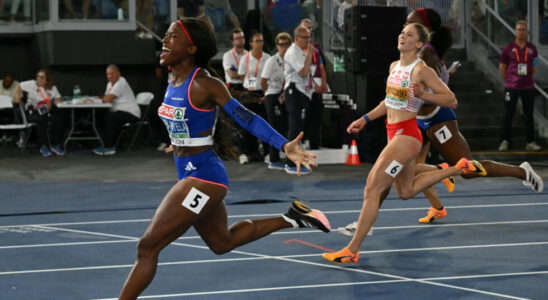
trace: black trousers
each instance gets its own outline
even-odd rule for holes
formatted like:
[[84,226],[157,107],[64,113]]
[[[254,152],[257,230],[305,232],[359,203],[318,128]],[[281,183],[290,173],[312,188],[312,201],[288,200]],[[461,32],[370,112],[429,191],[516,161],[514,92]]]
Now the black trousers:
[[[252,160],[257,160],[261,159],[261,155],[259,152],[259,139],[245,130],[240,130],[242,137],[239,143],[239,149],[240,153],[245,154]],[[264,119],[266,119],[265,103],[252,102],[254,103],[243,103],[244,106],[251,111]],[[269,144],[261,141],[262,145],[263,145],[264,155],[268,154]],[[253,94],[256,94],[257,97],[262,97],[262,91],[254,91]]]
[[158,108],[163,104],[163,98],[154,98],[150,104],[148,112],[148,119],[151,130],[152,138],[154,142],[159,143],[165,143],[169,145],[170,141],[165,124],[163,122],[158,115]]
[[[283,130],[287,128],[287,113],[285,112],[285,108],[281,103],[280,105],[279,97],[281,93],[271,94],[265,96],[265,101],[264,101],[268,123],[277,131],[283,135],[284,135]],[[270,162],[279,162],[280,160],[279,150],[271,145],[269,151],[270,158]]]
[[111,112],[109,111],[105,116],[105,120],[104,125],[105,123],[104,134],[104,142],[105,148],[110,148],[116,146],[114,145],[123,125],[126,123],[132,123],[136,122],[140,119],[130,113],[123,111],[119,111]]
[[59,108],[55,105],[53,103],[49,112],[50,113],[40,115],[37,110],[32,108],[27,111],[27,121],[31,123],[36,123],[37,135],[37,141],[39,146],[48,146],[48,122],[51,122],[51,145],[54,146],[60,145],[63,143],[63,139],[66,129],[66,122],[68,115],[68,110]]
[[319,149],[321,141],[321,120],[322,116],[323,104],[322,94],[318,93],[313,93],[310,103],[310,107],[307,112],[306,117],[305,115],[304,139],[309,140],[310,144],[310,149]]
[[534,133],[534,120],[533,116],[535,96],[535,89],[529,89],[518,90],[514,89],[505,89],[505,114],[503,123],[501,140],[506,140],[511,141],[511,131],[512,123],[516,108],[518,98],[521,98],[525,120],[526,138],[528,143],[535,140]]
[[[291,83],[288,88],[284,90],[285,103],[284,101],[287,112],[288,120],[288,133],[287,137],[289,141],[293,140],[298,136],[300,132],[304,130],[305,118],[309,109],[310,105],[310,99],[304,94],[297,90],[294,83]],[[295,164],[292,161],[288,160],[287,165],[294,168]]]

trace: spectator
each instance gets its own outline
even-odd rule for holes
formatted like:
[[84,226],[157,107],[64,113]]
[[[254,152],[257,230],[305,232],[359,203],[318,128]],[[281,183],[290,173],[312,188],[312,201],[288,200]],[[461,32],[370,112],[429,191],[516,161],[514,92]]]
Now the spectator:
[[244,89],[250,91],[254,91],[260,94],[264,94],[259,79],[259,77],[263,69],[266,62],[271,56],[263,51],[263,47],[264,41],[262,33],[254,33],[251,38],[252,39],[250,43],[251,49],[245,56],[238,69],[238,73],[243,79],[243,83]]
[[[153,30],[154,21],[153,16],[153,0],[137,0],[136,5],[136,15],[137,21],[141,22],[144,26],[150,30]],[[145,31],[141,28],[139,28],[139,32],[137,37],[141,39],[151,39],[154,37],[150,33]]]
[[[73,0],[64,0],[65,7],[68,14],[67,18],[76,18],[76,14],[74,9]],[[82,15],[83,19],[87,19],[89,14],[90,4],[90,0],[82,0],[82,7],[81,5]]]
[[124,124],[137,122],[141,116],[141,112],[132,89],[121,74],[119,69],[116,65],[112,64],[107,67],[106,72],[108,83],[106,87],[105,94],[102,98],[104,102],[112,103],[112,107],[105,117],[104,130],[104,149],[100,146],[92,150],[96,155],[113,155],[116,153],[115,144],[116,139],[119,134],[121,129]]
[[505,83],[505,113],[502,131],[501,143],[499,147],[499,151],[505,151],[509,149],[510,141],[512,121],[519,96],[522,102],[526,128],[526,150],[539,151],[541,148],[534,139],[534,122],[533,115],[535,95],[533,76],[536,70],[537,58],[537,48],[531,43],[527,41],[527,35],[528,31],[526,22],[521,20],[515,24],[515,40],[509,44],[504,48],[500,58],[499,70]]
[[243,31],[239,28],[237,28],[232,30],[230,37],[230,40],[233,47],[228,51],[224,53],[222,61],[224,72],[225,70],[225,80],[228,87],[235,90],[243,91],[243,82],[241,77],[238,73],[239,65],[243,57],[248,53],[244,48],[245,40]]
[[[320,46],[311,40],[311,44],[314,46],[314,51],[312,59],[311,72],[313,76],[313,80],[314,92],[313,92],[307,116],[305,118],[305,133],[304,140],[308,140],[310,150],[311,149],[319,149],[321,140],[321,119],[323,104],[322,94],[328,92],[328,87],[326,79],[326,72]],[[312,37],[313,28],[311,19],[303,19],[299,25],[308,29]]]
[[[37,72],[36,80],[32,80],[24,81],[20,83],[21,90],[27,93],[26,111],[28,121],[36,124],[39,148],[40,152],[44,157],[51,156],[52,152],[60,156],[65,155],[64,151],[61,147],[62,140],[65,130],[66,111],[58,108],[57,104],[61,102],[61,96],[57,88],[54,84],[53,77],[49,71],[42,69]],[[51,147],[48,142],[48,122],[51,122],[52,127],[51,130]]]
[[[8,73],[0,82],[0,96],[9,96],[14,104],[19,104],[21,100],[21,91],[19,83],[15,79],[14,73]],[[0,109],[0,123],[12,123],[14,119],[14,115],[13,110],[9,109]],[[1,140],[6,141],[5,136],[5,131],[3,136]]]
[[[249,99],[252,100],[244,104],[247,108],[260,116],[265,118],[264,99],[264,94],[260,82],[260,76],[266,62],[270,55],[262,51],[264,42],[262,33],[254,33],[251,38],[251,50],[245,56],[239,65],[238,74],[243,77],[243,86],[245,90],[249,91]],[[245,164],[251,159],[257,158],[259,154],[258,149],[257,138],[246,132],[242,132],[243,135],[240,147],[240,163]],[[263,143],[263,149],[266,154],[268,147],[267,143]]]
[[[276,131],[281,132],[287,126],[287,117],[283,112],[283,84],[285,79],[284,72],[284,56],[292,41],[291,37],[288,33],[282,32],[276,36],[275,42],[278,52],[273,56],[268,59],[261,74],[261,86],[265,94],[264,102],[266,111],[267,119],[270,124]],[[280,161],[279,151],[274,147],[270,146],[269,153],[269,162],[268,169],[284,170],[285,164]]]
[[204,0],[205,8],[205,13],[210,20],[216,33],[221,32],[227,31],[226,22],[227,17],[230,21],[232,26],[231,29],[236,28],[241,28],[240,22],[237,17],[232,10],[230,5],[227,0]]
[[[22,0],[23,2],[23,10],[24,16],[27,22],[31,22],[31,13],[30,15],[31,9],[31,0]],[[11,17],[10,22],[15,22],[18,10],[21,3],[21,0],[13,0],[12,4],[11,5]]]
[[200,18],[205,17],[205,11],[204,0],[178,0],[177,10],[179,18],[188,17]]
[[0,90],[0,95],[8,96],[12,98],[13,103],[19,104],[21,101],[21,88],[19,82],[15,80],[15,75],[12,73],[8,73],[8,74],[4,76],[3,80],[1,81]]
[[[285,104],[288,115],[288,138],[292,139],[298,136],[303,129],[304,125],[304,120],[308,110],[313,91],[313,84],[312,61],[315,48],[310,41],[311,35],[310,31],[305,27],[299,26],[294,31],[295,40],[286,53],[284,57],[285,91],[284,89]],[[288,161],[288,165],[285,167],[285,171],[290,174],[297,174],[297,168],[292,162]],[[301,169],[301,174],[309,174],[311,170],[305,169]]]
[[157,52],[157,58],[155,61],[155,73],[156,77],[159,81],[160,91],[156,93],[154,98],[149,105],[148,113],[148,117],[153,144],[155,142],[157,146],[156,150],[162,152],[170,145],[170,140],[166,130],[166,126],[158,115],[158,109],[162,104],[164,100],[164,93],[161,91],[165,91],[171,81],[169,67],[160,65],[160,56],[162,51]]

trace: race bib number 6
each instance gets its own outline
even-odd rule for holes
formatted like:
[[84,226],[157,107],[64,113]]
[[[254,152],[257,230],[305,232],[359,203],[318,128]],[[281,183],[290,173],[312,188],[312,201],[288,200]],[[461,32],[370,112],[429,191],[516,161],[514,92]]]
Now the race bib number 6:
[[197,214],[199,214],[209,199],[210,197],[204,193],[193,187],[191,189],[185,198],[182,203],[182,206]]
[[392,161],[385,171],[387,174],[394,178],[400,173],[403,168],[403,165],[398,162],[394,160],[395,161]]

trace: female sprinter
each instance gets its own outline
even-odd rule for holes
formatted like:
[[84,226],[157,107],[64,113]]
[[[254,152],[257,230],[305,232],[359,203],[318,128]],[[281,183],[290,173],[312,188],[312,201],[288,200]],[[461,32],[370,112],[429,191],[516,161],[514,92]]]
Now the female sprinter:
[[172,81],[166,92],[164,102],[158,111],[168,130],[171,142],[168,152],[173,151],[179,180],[170,190],[160,204],[144,234],[138,242],[136,261],[121,291],[120,299],[135,299],[148,285],[153,279],[157,266],[159,252],[193,226],[211,250],[217,254],[225,253],[239,246],[258,239],[280,229],[294,227],[314,227],[326,232],[330,230],[329,223],[321,211],[313,210],[299,202],[294,202],[286,214],[279,217],[257,220],[247,220],[241,221],[227,228],[227,214],[223,199],[227,193],[228,183],[227,173],[222,162],[213,150],[213,146],[220,146],[219,131],[213,132],[217,107],[223,107],[227,114],[248,131],[285,152],[288,158],[295,162],[299,170],[302,164],[305,168],[315,165],[312,154],[305,152],[298,146],[302,133],[295,140],[288,142],[268,125],[264,120],[250,112],[231,97],[223,82],[213,77],[204,69],[217,51],[214,33],[205,21],[190,18],[176,21],[169,27],[163,40],[163,52],[160,57],[161,65],[170,65],[172,70]]
[[[456,107],[457,101],[454,95],[431,68],[427,67],[416,55],[428,40],[428,31],[424,26],[415,23],[405,26],[398,38],[398,49],[400,53],[400,60],[391,64],[386,89],[386,98],[377,107],[361,118],[353,122],[347,129],[348,133],[357,133],[370,121],[386,115],[386,122],[388,137],[388,143],[379,156],[372,168],[367,179],[364,194],[364,203],[357,224],[356,231],[350,243],[340,251],[333,253],[324,253],[323,258],[335,263],[356,263],[359,258],[359,248],[376,219],[380,204],[381,194],[393,184],[399,196],[403,199],[407,199],[447,177],[476,171],[480,166],[478,162],[471,162],[464,158],[459,161],[456,166],[422,173],[415,177],[415,159],[421,150],[422,138],[416,119],[417,113],[424,100],[444,106]],[[426,87],[434,93],[425,92]]]
[[[417,120],[420,128],[426,135],[428,141],[417,158],[417,163],[424,163],[431,144],[450,164],[454,164],[462,157],[472,160],[469,146],[465,138],[459,131],[455,112],[450,108],[425,103],[418,113]],[[451,46],[453,38],[449,27],[441,26],[441,18],[438,12],[431,8],[419,8],[409,14],[406,24],[417,23],[424,25],[430,32],[430,42],[421,51],[419,55],[427,65],[436,70],[446,85],[449,80],[449,74],[444,62],[445,55]],[[481,172],[467,174],[462,177],[469,179],[479,176],[496,177],[513,177],[523,180],[523,184],[530,187],[539,194],[543,189],[543,179],[536,174],[528,162],[524,162],[519,166],[504,164],[493,161],[483,160],[479,162],[484,166],[486,174]],[[431,187],[423,192],[433,206],[428,210],[427,215],[418,221],[422,223],[427,223],[446,216],[447,212],[438,197],[435,189]],[[418,171],[430,170],[434,167],[422,166],[417,167]]]

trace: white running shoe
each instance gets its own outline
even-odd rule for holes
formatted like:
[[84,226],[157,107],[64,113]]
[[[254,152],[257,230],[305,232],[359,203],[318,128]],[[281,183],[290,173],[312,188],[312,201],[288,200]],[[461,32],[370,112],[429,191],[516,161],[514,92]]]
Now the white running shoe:
[[535,192],[540,193],[543,191],[543,179],[537,174],[536,174],[531,166],[528,162],[524,162],[519,166],[526,171],[526,179],[527,180],[523,181],[523,185],[526,186],[531,187]]
[[534,140],[533,142],[527,143],[526,144],[526,150],[533,151],[540,151],[542,149],[540,145],[538,145]]
[[247,155],[245,154],[241,154],[239,157],[239,164],[245,164],[249,163],[249,159]]
[[[357,227],[357,222],[354,222],[349,224],[344,227],[340,227],[337,229],[340,234],[350,237],[353,237]],[[373,226],[369,231],[367,235],[370,236],[373,234]]]
[[509,147],[509,142],[507,140],[503,140],[500,144],[499,149],[498,147],[498,151],[508,151]]

